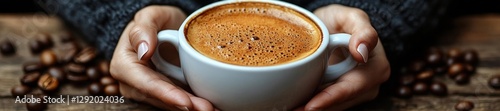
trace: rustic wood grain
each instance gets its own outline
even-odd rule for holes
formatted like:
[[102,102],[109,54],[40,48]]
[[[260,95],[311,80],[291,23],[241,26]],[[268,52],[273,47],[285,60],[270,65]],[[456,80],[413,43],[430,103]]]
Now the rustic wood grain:
[[[474,49],[479,52],[480,62],[477,69],[477,73],[472,76],[469,84],[463,85],[457,85],[451,79],[446,76],[436,76],[435,81],[442,81],[447,84],[449,93],[447,97],[438,97],[430,95],[413,96],[411,99],[404,99],[392,97],[379,97],[372,101],[354,107],[353,110],[372,111],[386,111],[390,110],[397,111],[452,111],[455,104],[461,100],[468,100],[475,103],[475,107],[473,111],[500,111],[500,90],[494,90],[487,85],[487,81],[491,76],[500,75],[500,15],[490,14],[492,15],[481,15],[464,17],[454,20],[455,27],[450,29],[440,37],[438,46],[444,49],[455,48],[464,49]],[[62,24],[56,17],[48,16],[41,14],[26,14],[22,15],[0,15],[0,41],[7,39],[13,41],[18,50],[16,55],[7,57],[0,55],[0,110],[25,110],[25,104],[14,103],[14,99],[9,92],[12,87],[20,84],[19,79],[23,74],[21,67],[22,63],[29,61],[38,61],[37,55],[32,55],[27,46],[27,41],[35,34],[41,32],[48,32],[56,36],[64,31]],[[154,110],[158,110],[151,106],[126,100],[124,104],[50,104],[48,109],[57,111],[76,110]],[[57,95],[68,95],[72,96],[83,95],[88,95],[85,87],[68,84],[64,84]]]

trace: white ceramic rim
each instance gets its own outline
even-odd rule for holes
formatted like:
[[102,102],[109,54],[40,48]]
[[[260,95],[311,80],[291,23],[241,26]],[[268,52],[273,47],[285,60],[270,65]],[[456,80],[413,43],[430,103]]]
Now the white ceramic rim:
[[[323,22],[311,12],[305,9],[300,7],[293,4],[275,0],[226,0],[210,4],[201,8],[197,10],[187,17],[185,21],[182,24],[179,29],[179,45],[190,55],[196,56],[194,58],[204,63],[223,68],[245,71],[264,71],[281,70],[300,65],[305,64],[311,61],[321,55],[326,49],[329,44],[329,34],[327,29]],[[188,43],[186,38],[184,34],[185,26],[188,23],[195,17],[207,10],[215,7],[227,4],[235,3],[239,3],[242,2],[253,2],[268,3],[272,4],[286,7],[294,10],[304,15],[314,22],[320,29],[322,36],[322,41],[319,47],[315,52],[304,58],[291,62],[282,64],[267,66],[245,66],[230,64],[215,60],[205,56],[197,51]],[[322,66],[317,66],[320,67]]]

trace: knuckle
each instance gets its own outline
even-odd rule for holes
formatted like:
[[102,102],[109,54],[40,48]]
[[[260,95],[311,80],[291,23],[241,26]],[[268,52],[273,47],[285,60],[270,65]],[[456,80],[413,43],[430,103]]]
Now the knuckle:
[[110,69],[109,69],[111,76],[116,78],[118,73],[119,73],[119,68],[117,68],[118,64],[121,64],[117,62],[119,62],[119,60],[113,59],[112,59],[110,63]]
[[369,16],[365,13],[366,12],[362,10],[357,8],[355,8],[350,11],[350,15],[351,17],[360,18],[365,18]]

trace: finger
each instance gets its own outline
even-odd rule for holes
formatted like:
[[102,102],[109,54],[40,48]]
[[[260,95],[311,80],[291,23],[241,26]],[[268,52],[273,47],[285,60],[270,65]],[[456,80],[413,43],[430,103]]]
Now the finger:
[[126,84],[120,83],[119,88],[121,93],[124,97],[128,98],[141,102],[145,102],[150,104],[156,107],[167,110],[172,110],[175,108],[166,105],[162,102],[161,101],[156,99],[148,98],[144,95],[140,93],[140,92]]
[[356,98],[345,101],[337,105],[330,106],[330,107],[325,110],[329,111],[339,111],[344,110],[353,106],[367,101],[372,100],[376,97],[377,97],[379,91],[379,87],[376,87],[366,93],[364,93],[356,97]]
[[130,42],[132,46],[133,46],[139,60],[149,60],[153,54],[157,44],[157,35],[158,31],[169,28],[172,29],[178,29],[183,20],[184,20],[185,16],[180,9],[168,6],[149,6],[137,12],[135,16],[133,21],[135,24],[130,30],[129,34],[130,38]]
[[378,35],[376,31],[372,26],[369,19],[368,15],[363,11],[359,9],[344,6],[335,4],[336,5],[330,5],[326,7],[316,10],[315,13],[322,21],[324,21],[330,33],[347,33],[352,34],[349,44],[349,49],[355,60],[361,63],[366,63],[369,57],[368,56],[371,51],[377,45]]

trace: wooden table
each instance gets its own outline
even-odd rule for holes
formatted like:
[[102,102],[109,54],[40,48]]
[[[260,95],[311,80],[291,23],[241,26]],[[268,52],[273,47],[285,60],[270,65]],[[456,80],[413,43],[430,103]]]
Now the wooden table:
[[[473,75],[469,84],[460,86],[455,84],[453,81],[446,77],[437,77],[436,79],[445,82],[448,86],[449,95],[444,97],[438,97],[430,95],[414,96],[410,99],[404,99],[387,96],[381,96],[374,100],[354,107],[353,110],[383,111],[392,110],[417,111],[440,111],[453,110],[454,105],[461,100],[468,100],[475,103],[474,111],[500,111],[500,90],[494,90],[487,86],[487,80],[494,75],[500,75],[500,15],[478,15],[458,18],[452,23],[457,26],[446,31],[440,41],[442,47],[445,49],[452,47],[463,49],[474,49],[478,50],[480,58],[480,63],[477,69],[477,74]],[[37,61],[38,57],[30,53],[26,43],[30,37],[39,32],[44,32],[56,34],[63,32],[65,29],[60,20],[55,17],[42,14],[36,14],[0,15],[0,41],[7,39],[13,41],[18,50],[16,55],[10,56],[6,56],[0,55],[0,110],[25,110],[25,104],[14,103],[15,99],[11,95],[10,91],[12,87],[20,84],[19,79],[23,74],[21,66],[24,62],[31,61]],[[135,102],[127,100],[122,104],[49,104],[49,110],[147,110],[158,110],[145,104]],[[68,84],[61,87],[60,95],[68,95],[71,97],[79,95],[88,95],[85,87],[78,87]],[[53,39],[58,40],[57,36]]]

